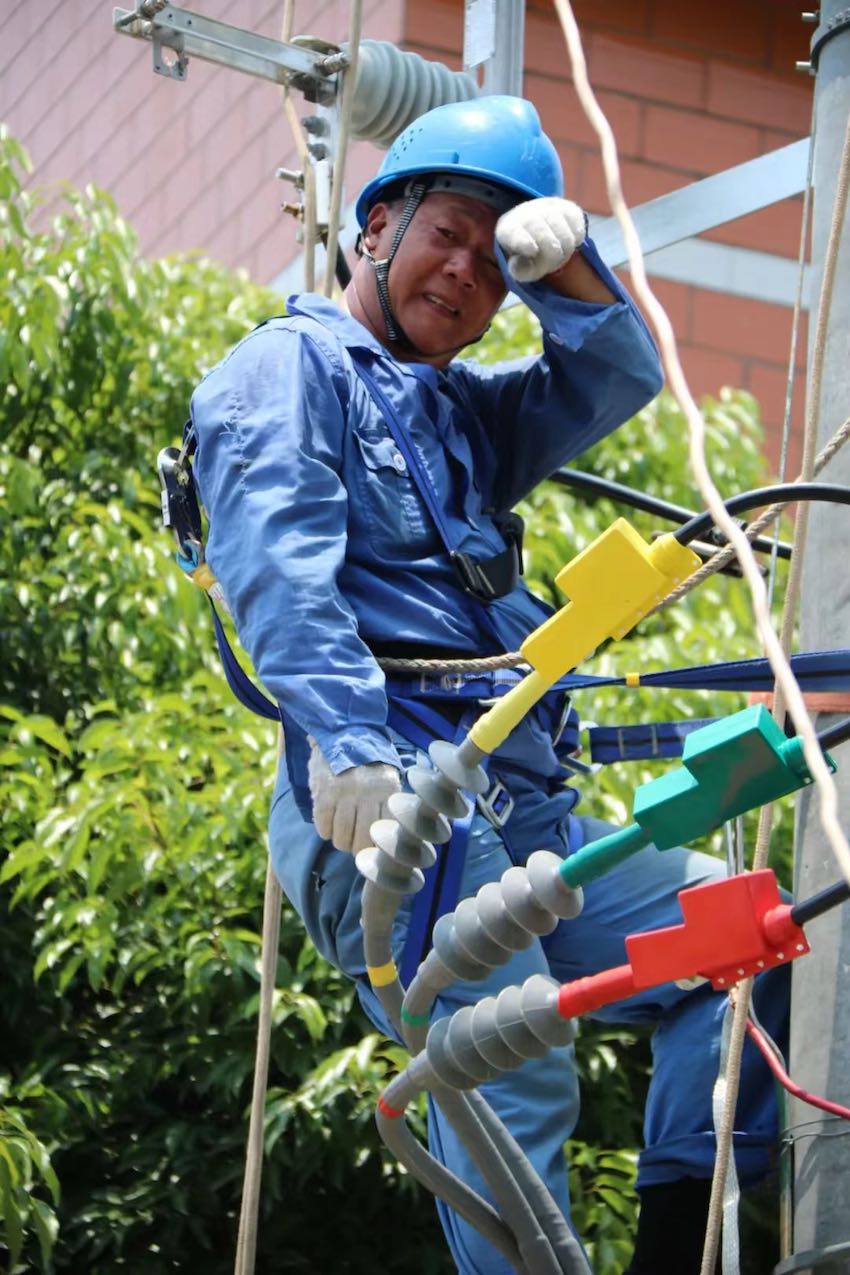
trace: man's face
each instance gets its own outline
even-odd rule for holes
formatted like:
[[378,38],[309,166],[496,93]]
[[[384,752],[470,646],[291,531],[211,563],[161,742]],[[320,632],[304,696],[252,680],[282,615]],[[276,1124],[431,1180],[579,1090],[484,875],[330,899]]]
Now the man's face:
[[[398,322],[420,354],[421,361],[444,367],[458,350],[483,334],[507,292],[494,250],[494,237],[498,211],[478,200],[442,192],[426,196],[404,234],[389,271],[389,297]],[[374,256],[380,260],[388,254],[401,207],[376,204],[370,212],[365,239]]]

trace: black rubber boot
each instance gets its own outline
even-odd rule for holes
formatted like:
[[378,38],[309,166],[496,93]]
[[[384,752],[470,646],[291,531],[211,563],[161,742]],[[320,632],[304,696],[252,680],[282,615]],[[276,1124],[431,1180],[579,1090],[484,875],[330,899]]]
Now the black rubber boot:
[[688,1178],[671,1183],[646,1187],[640,1190],[640,1208],[635,1247],[631,1261],[623,1275],[700,1275],[711,1186],[710,1181]]

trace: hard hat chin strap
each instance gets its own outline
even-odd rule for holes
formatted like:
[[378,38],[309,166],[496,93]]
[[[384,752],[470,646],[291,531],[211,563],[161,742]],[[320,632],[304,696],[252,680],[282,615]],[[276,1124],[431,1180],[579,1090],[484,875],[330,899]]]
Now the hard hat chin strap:
[[428,184],[422,181],[414,182],[407,188],[405,204],[394,233],[389,252],[385,258],[380,260],[375,259],[364,244],[363,253],[374,269],[377,293],[385,323],[387,338],[392,342],[403,345],[415,353],[422,353],[409,339],[394,314],[390,300],[388,284],[389,269],[396,254],[403,236],[427,192]]

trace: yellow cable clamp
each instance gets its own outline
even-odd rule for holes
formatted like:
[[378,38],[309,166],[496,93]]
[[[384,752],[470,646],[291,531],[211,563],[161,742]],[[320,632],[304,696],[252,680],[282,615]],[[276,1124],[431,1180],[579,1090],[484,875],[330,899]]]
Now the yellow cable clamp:
[[552,684],[591,655],[605,639],[622,637],[679,583],[701,566],[699,557],[670,533],[649,544],[623,519],[619,519],[559,572],[555,583],[571,601],[525,639],[519,650],[533,671],[471,727],[469,738],[480,750],[491,754]]

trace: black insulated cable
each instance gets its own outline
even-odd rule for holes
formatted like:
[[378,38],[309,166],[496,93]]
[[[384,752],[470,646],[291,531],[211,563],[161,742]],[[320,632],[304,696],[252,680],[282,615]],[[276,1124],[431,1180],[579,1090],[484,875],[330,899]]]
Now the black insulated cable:
[[[636,490],[626,485],[585,472],[564,467],[549,475],[549,481],[592,495],[603,497],[675,523],[684,524],[699,516],[689,509]],[[776,543],[779,558],[791,559],[792,545],[765,537],[756,537],[750,542],[757,552],[772,553]]]
[[807,899],[793,906],[790,913],[791,920],[797,925],[801,927],[811,920],[821,915],[850,898],[850,884],[845,879],[835,883]]
[[338,284],[343,291],[347,288],[351,281],[352,275],[342,248],[338,245],[336,254],[335,273],[336,279]]
[[[842,504],[850,504],[850,487],[835,484],[817,483],[786,483],[768,486],[736,495],[723,502],[728,514],[733,515],[778,502],[791,504],[803,501]],[[687,545],[693,540],[705,536],[715,524],[714,515],[709,511],[705,511],[692,519],[674,533],[674,537],[681,545]]]
[[824,752],[850,739],[850,716],[816,734],[818,742]]

